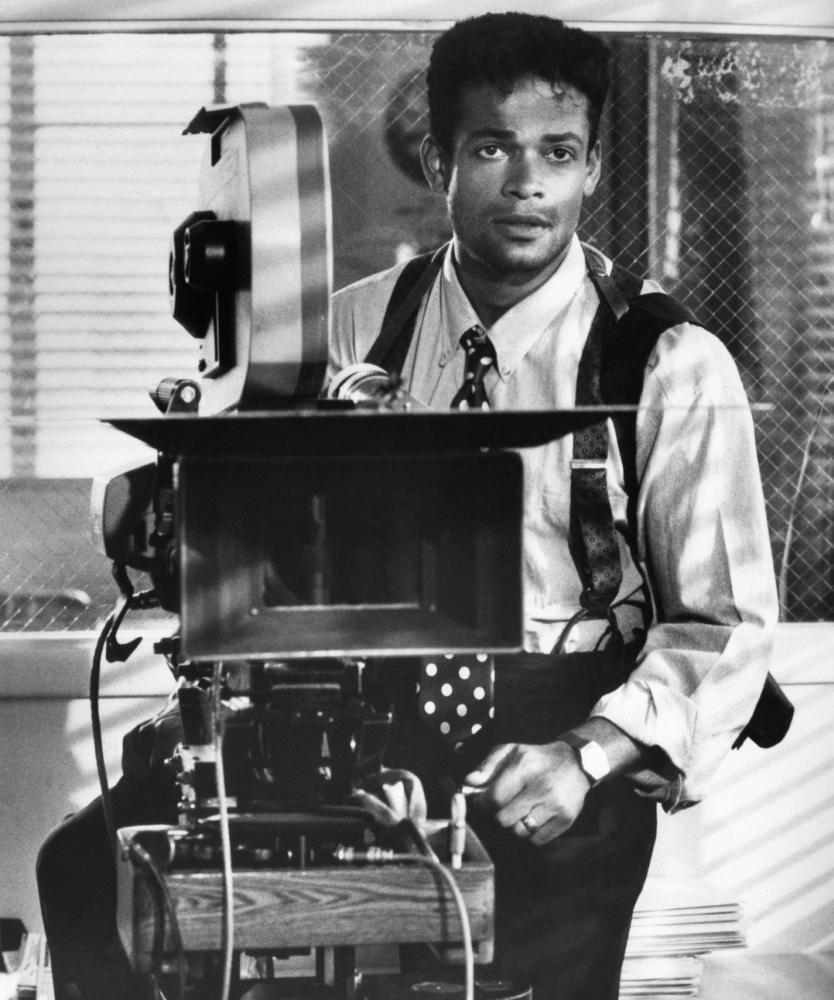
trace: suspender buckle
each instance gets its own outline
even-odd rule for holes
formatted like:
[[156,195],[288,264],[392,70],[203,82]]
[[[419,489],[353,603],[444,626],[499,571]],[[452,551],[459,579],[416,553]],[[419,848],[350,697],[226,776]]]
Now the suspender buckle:
[[606,458],[571,458],[570,466],[572,471],[580,470],[595,471],[604,470],[606,467]]
[[586,587],[582,592],[580,596],[580,604],[585,613],[585,617],[595,617],[606,618],[610,621],[615,620],[611,606],[613,595],[610,593],[601,593],[593,591],[590,587]]
[[566,653],[568,640],[575,627],[581,622],[591,619],[604,620],[608,625],[600,641],[607,639],[604,649],[615,651],[623,650],[624,643],[616,616],[611,606],[610,601],[586,588],[582,593],[580,600],[581,607],[565,625],[553,650],[554,655]]

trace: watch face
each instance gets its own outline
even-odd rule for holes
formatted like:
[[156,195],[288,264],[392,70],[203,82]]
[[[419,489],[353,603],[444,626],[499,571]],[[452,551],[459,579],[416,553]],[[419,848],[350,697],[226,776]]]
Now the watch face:
[[594,782],[598,782],[610,772],[610,766],[605,752],[597,742],[590,741],[580,748],[579,753],[582,768]]

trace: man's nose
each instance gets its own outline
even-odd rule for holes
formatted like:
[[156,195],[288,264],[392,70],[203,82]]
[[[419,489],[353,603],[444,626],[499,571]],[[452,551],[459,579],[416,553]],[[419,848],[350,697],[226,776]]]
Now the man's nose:
[[544,193],[544,188],[541,159],[536,153],[531,151],[517,154],[510,162],[508,174],[504,186],[504,193],[515,197],[524,199],[540,196]]

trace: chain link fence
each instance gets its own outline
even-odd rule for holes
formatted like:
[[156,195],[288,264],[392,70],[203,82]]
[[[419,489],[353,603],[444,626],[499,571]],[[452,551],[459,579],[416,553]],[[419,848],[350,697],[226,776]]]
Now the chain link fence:
[[[587,208],[580,234],[632,269],[656,279],[683,301],[733,352],[753,404],[784,620],[818,621],[834,617],[834,490],[834,55],[830,40],[614,37],[614,90],[601,130],[606,175]],[[419,32],[351,33],[297,39],[235,36],[228,47],[209,37],[205,43],[215,56],[204,99],[286,101],[288,51],[292,50],[292,98],[306,97],[319,104],[328,130],[333,201],[335,287],[340,286],[442,242],[448,235],[443,201],[426,189],[419,172],[418,147],[426,125],[422,76],[433,35]],[[0,630],[93,628],[108,610],[115,594],[106,565],[87,540],[89,479],[11,478],[0,484],[0,527],[10,542],[0,560]],[[235,79],[234,51],[242,53],[250,77],[262,66],[257,92],[218,92],[218,80]],[[36,354],[20,363],[38,364]],[[218,69],[218,54],[229,63]]]

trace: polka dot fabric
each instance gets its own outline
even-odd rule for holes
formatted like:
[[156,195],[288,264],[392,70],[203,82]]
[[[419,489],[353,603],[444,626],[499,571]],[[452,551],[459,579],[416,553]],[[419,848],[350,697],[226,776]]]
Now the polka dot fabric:
[[493,366],[497,366],[496,350],[482,327],[476,325],[465,332],[459,339],[465,353],[465,371],[463,384],[454,397],[451,404],[452,409],[468,410],[473,409],[488,410],[490,407],[484,383],[485,375]]
[[494,659],[486,654],[446,654],[442,656],[427,657],[422,660],[417,694],[420,714],[426,723],[438,731],[447,742],[454,744],[480,732],[493,715]]

